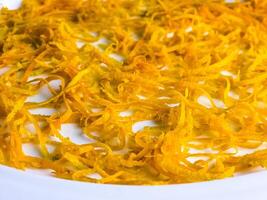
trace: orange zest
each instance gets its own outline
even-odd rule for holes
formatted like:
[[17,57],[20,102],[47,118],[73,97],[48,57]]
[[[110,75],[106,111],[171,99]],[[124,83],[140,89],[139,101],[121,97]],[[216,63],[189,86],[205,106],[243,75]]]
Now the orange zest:
[[[73,0],[24,0],[21,7],[17,10],[0,9],[0,164],[22,169],[50,169],[53,175],[61,178],[100,183],[148,185],[187,183],[226,178],[259,167],[267,168],[267,0],[250,0],[230,2],[215,0]],[[86,138],[86,142],[76,143],[62,133],[61,128],[67,124],[73,124],[83,131],[77,136]],[[24,145],[32,145],[39,151],[39,156],[30,155],[24,152]],[[36,109],[47,109],[49,113],[36,114]],[[73,129],[67,129],[70,135]]]

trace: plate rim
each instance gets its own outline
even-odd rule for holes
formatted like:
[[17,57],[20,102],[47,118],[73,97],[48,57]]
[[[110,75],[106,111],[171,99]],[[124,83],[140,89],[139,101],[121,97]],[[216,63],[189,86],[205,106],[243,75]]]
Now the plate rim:
[[[234,199],[233,197],[240,199],[263,199],[267,194],[265,187],[267,183],[267,170],[244,175],[236,177],[232,177],[224,179],[195,183],[170,185],[152,186],[117,185],[107,184],[98,184],[68,180],[35,174],[0,165],[0,188],[2,188],[0,192],[0,199],[16,199],[25,200],[29,198],[28,194],[32,191],[31,196],[42,200],[65,199],[63,200],[86,199],[91,198],[95,200],[126,200],[143,199],[164,200],[170,198],[175,198],[179,197],[185,199],[225,200]],[[10,189],[11,189],[18,192],[12,193],[11,194]],[[257,198],[254,197],[256,193]]]

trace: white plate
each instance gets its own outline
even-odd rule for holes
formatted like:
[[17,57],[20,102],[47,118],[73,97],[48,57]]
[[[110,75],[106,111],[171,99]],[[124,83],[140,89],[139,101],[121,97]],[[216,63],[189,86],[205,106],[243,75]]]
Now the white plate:
[[177,200],[231,200],[266,200],[267,192],[266,188],[267,182],[267,171],[262,172],[258,172],[237,177],[214,181],[189,184],[162,186],[131,186],[105,185],[86,183],[66,180],[38,175],[26,172],[22,172],[8,167],[0,166],[0,200],[32,200],[36,199],[41,200],[110,200]]

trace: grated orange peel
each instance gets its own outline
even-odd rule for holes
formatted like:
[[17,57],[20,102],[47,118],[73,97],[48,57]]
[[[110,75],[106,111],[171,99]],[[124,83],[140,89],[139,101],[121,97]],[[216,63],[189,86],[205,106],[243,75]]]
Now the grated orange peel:
[[[229,2],[214,0],[190,0],[184,1],[170,0],[24,0],[19,10],[12,11],[2,7],[0,17],[0,70],[4,71],[0,76],[0,163],[20,169],[32,168],[53,170],[53,175],[61,178],[100,183],[148,185],[187,183],[226,178],[247,170],[267,166],[267,5],[267,0],[252,0]],[[67,123],[73,123],[81,127],[85,135],[94,142],[78,145],[60,133],[61,126]],[[23,150],[23,145],[29,143],[36,145],[42,156],[36,157],[27,155]],[[46,86],[49,94],[45,100],[34,102],[29,101],[30,97],[38,94]],[[37,108],[48,108],[57,110],[52,115],[32,114],[29,110]],[[155,124],[133,132],[134,123],[148,120]],[[57,89],[50,83],[60,80],[60,85]],[[34,131],[29,131],[26,124],[32,124]],[[54,151],[49,151],[49,145],[54,147]],[[250,153],[242,154],[243,149]]]

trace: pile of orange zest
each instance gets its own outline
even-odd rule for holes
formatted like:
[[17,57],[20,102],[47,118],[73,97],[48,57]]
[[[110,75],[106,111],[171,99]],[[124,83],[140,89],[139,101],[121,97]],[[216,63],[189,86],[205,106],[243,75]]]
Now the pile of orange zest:
[[[248,0],[227,2],[216,0],[37,0],[24,0],[21,7],[16,10],[0,9],[0,163],[20,169],[50,169],[55,177],[98,183],[148,185],[187,183],[220,179],[260,167],[267,167],[267,0]],[[72,123],[79,127],[89,142],[80,144],[63,135],[61,129],[63,125]],[[40,154],[39,156],[28,155],[24,150],[24,145],[36,146]],[[45,88],[49,92],[42,100],[31,101],[32,96],[38,95]],[[36,114],[31,111],[38,108],[51,109],[55,112],[48,114]],[[150,125],[138,130],[132,128],[149,121]],[[54,87],[52,82],[60,82],[60,86]]]

